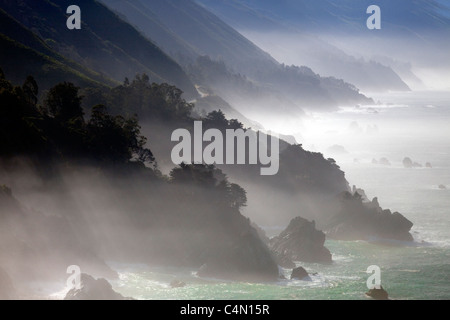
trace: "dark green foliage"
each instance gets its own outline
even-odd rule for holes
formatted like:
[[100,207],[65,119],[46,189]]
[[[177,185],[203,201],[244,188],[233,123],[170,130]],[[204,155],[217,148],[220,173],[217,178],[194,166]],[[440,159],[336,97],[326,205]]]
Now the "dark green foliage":
[[116,114],[138,114],[140,118],[145,120],[182,121],[187,121],[191,119],[190,116],[193,108],[193,104],[187,103],[182,97],[183,92],[176,87],[165,83],[160,84],[150,83],[150,79],[147,74],[137,75],[131,84],[127,78],[123,84],[105,93],[95,89],[86,90],[87,98],[92,102],[97,101],[97,103],[106,102],[110,110]]
[[[49,0],[23,0],[18,3],[5,0],[0,0],[0,5],[3,10],[1,16],[4,21],[0,33],[5,33],[7,37],[41,54],[57,60],[65,66],[81,72],[88,77],[111,85],[113,79],[119,81],[128,76],[133,76],[139,72],[145,72],[151,77],[152,81],[163,82],[169,82],[182,88],[192,97],[196,95],[195,89],[179,65],[170,58],[159,48],[143,36],[133,27],[97,1],[87,0],[81,0],[74,3],[68,0],[53,1]],[[66,29],[66,7],[75,4],[82,8],[82,29],[74,31]],[[54,83],[69,80],[64,77],[58,77]],[[7,61],[18,62],[13,56],[9,56]],[[41,76],[37,72],[33,71],[36,76]]]
[[26,97],[27,101],[30,105],[36,106],[36,105],[38,101],[38,96],[39,90],[38,85],[34,78],[32,76],[28,76],[22,87],[24,93]]
[[203,127],[206,129],[212,128],[221,129],[235,129],[233,130],[239,129],[243,129],[243,124],[239,122],[239,121],[235,119],[229,120],[225,117],[224,113],[220,110],[216,111],[213,111],[208,114],[202,119],[203,123]]
[[[238,210],[242,207],[245,207],[247,203],[246,191],[237,184],[229,182],[227,176],[219,169],[211,165],[196,164],[188,165],[183,163],[178,167],[174,168],[170,173],[170,181],[174,184],[189,185],[189,188],[184,189],[189,197],[196,196],[205,196],[208,202],[211,201],[221,206]],[[201,187],[202,189],[198,191],[193,187]]]
[[92,113],[91,118],[87,125],[87,131],[89,138],[89,144],[94,155],[98,158],[102,160],[121,162],[126,162],[134,156],[141,162],[152,162],[155,160],[150,150],[145,149],[146,138],[140,135],[140,127],[135,117],[126,119],[122,116],[112,116],[108,114],[105,106],[101,105],[97,105],[92,108]]
[[125,164],[131,161],[137,161],[143,163],[151,163],[155,160],[150,150],[145,148],[146,138],[141,136],[139,123],[136,117],[113,116],[108,114],[105,106],[96,106],[92,108],[92,117],[86,124],[81,104],[82,98],[79,94],[79,88],[68,82],[61,83],[50,89],[45,98],[45,107],[37,106],[38,85],[32,76],[28,77],[22,87],[14,86],[4,78],[4,74],[0,71],[0,156],[15,156],[19,155],[36,156],[40,158],[60,160],[81,159],[97,161],[107,164]]
[[49,115],[59,121],[66,122],[73,119],[79,120],[83,121],[83,111],[81,107],[81,102],[82,98],[78,94],[79,88],[74,86],[72,83],[63,82],[50,89],[45,100],[44,105]]
[[246,191],[242,187],[237,184],[233,183],[229,184],[228,193],[230,199],[231,205],[234,208],[240,209],[241,207],[245,207],[247,204],[247,195]]
[[[5,73],[12,82],[16,84],[21,83],[28,74],[33,74],[38,81],[41,88],[48,89],[57,83],[63,81],[69,81],[82,86],[94,86],[101,87],[105,85],[93,79],[95,76],[91,74],[85,69],[78,65],[73,64],[73,66],[66,60],[63,59],[60,61],[49,56],[41,53],[29,47],[23,45],[18,42],[8,38],[0,33],[0,57]],[[107,84],[114,84],[109,80],[102,80]]]

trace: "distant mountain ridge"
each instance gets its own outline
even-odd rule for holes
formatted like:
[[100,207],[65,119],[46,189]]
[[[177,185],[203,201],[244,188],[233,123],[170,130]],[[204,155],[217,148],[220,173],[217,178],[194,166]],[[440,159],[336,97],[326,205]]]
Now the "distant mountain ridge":
[[[301,61],[323,75],[334,75],[352,83],[366,92],[392,90],[408,90],[407,85],[423,88],[413,71],[421,73],[421,69],[431,69],[445,81],[444,69],[450,70],[450,63],[447,58],[450,47],[450,43],[444,39],[450,39],[450,7],[447,1],[427,0],[410,1],[406,0],[346,0],[340,1],[320,0],[316,1],[300,0],[295,1],[283,0],[279,1],[269,0],[195,0],[200,4],[215,13],[261,47],[269,52],[278,60],[297,64]],[[366,11],[370,5],[378,5],[381,9],[381,30],[367,30],[366,21],[369,16]]]
[[[382,11],[382,21],[387,25],[380,31],[385,34],[394,32],[409,33],[440,29],[450,31],[448,15],[450,11],[448,2],[433,0],[419,0],[415,1],[405,0],[341,0],[337,2],[330,0],[317,0],[313,1],[303,0],[290,1],[289,0],[195,0],[209,8],[214,8],[215,12],[221,12],[223,16],[227,16],[227,21],[232,20],[236,22],[241,22],[241,27],[247,26],[256,21],[266,21],[271,19],[278,24],[284,24],[285,26],[300,27],[310,31],[319,31],[329,33],[367,31],[366,24],[367,15],[365,10],[372,5],[378,5]],[[234,12],[234,17],[230,15]],[[242,19],[245,15],[246,19]]]
[[389,67],[373,61],[358,58],[348,54],[334,45],[320,38],[322,32],[338,32],[341,24],[349,28],[355,25],[361,25],[366,28],[366,8],[360,12],[358,18],[348,18],[332,11],[339,5],[329,3],[301,1],[294,2],[284,1],[220,0],[216,1],[204,0],[196,1],[211,10],[251,39],[274,55],[277,59],[289,64],[301,62],[311,67],[322,75],[335,76],[349,82],[366,91],[384,91],[388,90],[409,91],[408,85]]
[[[279,109],[298,116],[303,113],[302,108],[326,109],[342,105],[363,103],[368,104],[374,101],[361,94],[355,86],[335,78],[322,77],[309,68],[283,65],[212,13],[192,0],[101,0],[108,6],[144,33],[148,38],[152,39],[181,64],[184,68],[194,72],[191,78],[199,79],[197,72],[201,72],[210,66],[198,65],[199,59],[206,56],[214,62],[225,65],[225,73],[209,73],[214,77],[213,81],[206,81],[194,84],[210,88],[246,116],[260,122],[259,115],[280,115]],[[257,94],[253,91],[243,92],[242,87],[225,79],[230,75],[245,78],[246,83],[257,89]],[[197,68],[190,68],[193,64]]]
[[[9,77],[16,83],[20,83],[28,74],[35,74],[38,81],[44,88],[49,88],[59,81],[65,79],[83,85],[99,86],[106,85],[113,85],[118,84],[113,80],[99,74],[77,63],[62,56],[52,49],[39,37],[1,9],[0,10],[0,40],[2,49],[0,53],[1,66]],[[27,61],[26,65],[22,61]]]

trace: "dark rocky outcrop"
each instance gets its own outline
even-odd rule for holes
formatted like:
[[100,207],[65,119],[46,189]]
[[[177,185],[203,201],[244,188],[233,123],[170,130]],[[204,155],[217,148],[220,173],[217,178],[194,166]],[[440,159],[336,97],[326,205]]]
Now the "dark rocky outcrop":
[[366,294],[366,295],[376,300],[389,300],[389,297],[387,291],[386,292],[382,286],[381,285],[379,289],[376,288],[372,289],[370,289]]
[[309,275],[306,270],[302,267],[298,267],[298,268],[293,269],[291,275],[291,280],[295,279],[302,280],[308,277],[309,277]]
[[330,251],[323,246],[326,238],[325,234],[321,231],[317,230],[314,221],[310,222],[304,218],[298,217],[293,219],[285,230],[278,236],[271,239],[270,244],[270,248],[279,261],[298,261],[318,263],[332,263],[332,257]]
[[438,186],[440,188],[438,189],[445,190],[448,188],[444,185],[442,184]]
[[403,164],[405,168],[418,168],[422,167],[422,165],[416,162],[412,162],[414,161],[410,159],[412,158],[407,157],[405,159],[404,157]]
[[121,295],[113,290],[111,284],[106,280],[102,278],[95,280],[92,276],[85,274],[81,274],[81,289],[72,288],[65,296],[64,300],[130,300],[130,298],[126,298]]
[[324,229],[328,237],[341,240],[367,240],[375,238],[390,239],[402,241],[413,241],[413,237],[410,233],[413,223],[397,212],[392,213],[390,210],[384,210],[379,206],[377,198],[374,198],[372,202],[364,202],[359,194],[351,194],[345,191],[339,197],[338,213],[333,216],[329,224]]
[[296,265],[289,256],[282,254],[284,253],[278,252],[272,252],[274,258],[276,263],[280,266],[287,269],[292,269],[296,267]]
[[352,190],[352,194],[357,197],[359,197],[360,196],[362,201],[365,202],[370,202],[370,201],[364,189],[360,188],[358,188],[354,185],[353,184]]
[[218,250],[209,254],[207,261],[198,271],[198,275],[202,277],[210,277],[235,280],[240,281],[275,281],[278,277],[278,267],[266,245],[261,241],[256,233],[256,229],[251,231],[238,237],[233,243],[225,244]]
[[12,281],[8,274],[1,268],[0,269],[0,300],[13,300],[17,298],[17,294],[12,282]]

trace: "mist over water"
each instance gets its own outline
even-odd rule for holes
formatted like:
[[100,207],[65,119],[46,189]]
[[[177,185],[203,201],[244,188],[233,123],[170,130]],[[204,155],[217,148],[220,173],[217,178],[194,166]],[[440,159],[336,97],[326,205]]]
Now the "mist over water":
[[[311,281],[299,281],[281,280],[275,283],[250,284],[211,279],[197,278],[194,270],[139,267],[131,265],[118,267],[120,279],[114,283],[114,288],[123,294],[145,299],[247,299],[364,299],[365,285],[368,276],[365,271],[369,265],[379,265],[382,271],[382,284],[393,299],[450,299],[450,277],[450,191],[439,189],[439,185],[450,186],[450,92],[409,92],[405,93],[394,93],[376,96],[380,104],[373,106],[348,106],[331,113],[311,114],[301,120],[301,130],[296,126],[277,128],[284,134],[294,135],[298,142],[313,150],[324,152],[326,157],[333,157],[344,171],[350,184],[363,188],[370,200],[376,196],[382,206],[401,213],[414,222],[412,233],[416,243],[407,246],[381,245],[360,241],[351,242],[327,240],[325,244],[333,254],[333,265],[323,265],[311,263],[300,263],[309,272],[319,274],[311,277]],[[421,164],[422,168],[404,168],[402,161],[406,156]],[[269,236],[277,234],[286,226],[262,225]],[[184,288],[170,289],[170,281],[180,279],[189,284]],[[373,164],[372,159],[387,158],[392,165]],[[281,270],[289,278],[289,270]],[[424,167],[428,161],[433,168]],[[338,145],[343,148],[329,148]]]
[[[0,155],[0,298],[63,299],[67,293],[67,266],[77,266],[84,274],[108,280],[119,294],[137,299],[366,299],[368,266],[380,266],[382,284],[392,299],[450,299],[450,63],[448,59],[449,8],[427,0],[389,2],[381,0],[383,29],[366,28],[366,1],[334,4],[327,0],[308,1],[202,0],[103,1],[83,2],[83,27],[75,38],[65,28],[65,3],[22,1],[18,5],[2,0],[0,40],[8,54],[1,53],[0,86]],[[206,156],[196,157],[208,141],[202,141],[203,128],[215,133],[214,142],[235,129],[281,137],[269,146],[277,174],[264,176],[257,163],[205,165]],[[176,139],[171,138],[176,131],[185,133],[186,141],[195,141],[192,154],[174,162]],[[64,71],[47,59],[26,65],[36,53],[57,57]],[[296,281],[294,267],[304,267],[310,276]],[[228,148],[246,159],[252,157],[252,150],[237,153],[244,143]],[[10,67],[21,64],[27,67],[17,72]],[[104,20],[114,27],[105,29]]]

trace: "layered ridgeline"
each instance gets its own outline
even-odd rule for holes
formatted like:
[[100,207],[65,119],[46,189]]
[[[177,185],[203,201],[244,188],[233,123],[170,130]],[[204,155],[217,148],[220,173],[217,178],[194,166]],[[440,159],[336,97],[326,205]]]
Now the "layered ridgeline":
[[[11,75],[11,80],[17,83],[21,83],[28,74],[35,74],[37,79],[43,88],[49,88],[64,79],[78,84],[84,86],[88,85],[95,86],[114,85],[115,81],[70,60],[59,54],[44,42],[45,41],[9,15],[2,9],[0,9],[0,40],[2,49],[0,53],[0,58],[6,72]],[[23,61],[27,62],[25,65]]]
[[285,66],[281,64],[215,15],[193,1],[177,0],[127,0],[123,1],[111,0],[101,0],[108,6],[123,16],[185,67],[196,83],[210,89],[230,103],[234,107],[248,117],[257,121],[280,115],[280,111],[289,116],[298,116],[302,114],[300,107],[323,108],[347,104],[372,103],[373,101],[360,94],[354,86],[332,77],[326,78],[320,76],[308,67]]
[[[318,228],[325,231],[331,230],[341,223],[348,224],[356,223],[355,214],[362,218],[358,226],[365,225],[366,229],[355,226],[347,236],[352,239],[367,239],[371,237],[379,237],[401,239],[411,239],[409,232],[411,225],[403,217],[399,223],[393,223],[388,232],[383,224],[391,225],[391,213],[374,206],[365,198],[357,198],[357,190],[351,191],[342,171],[333,159],[326,159],[322,154],[308,151],[294,142],[288,143],[288,137],[279,143],[280,148],[279,169],[275,176],[261,176],[261,165],[224,165],[216,165],[233,180],[240,184],[247,191],[248,205],[244,210],[245,214],[260,225],[269,226],[286,226],[292,218],[299,216],[315,220]],[[142,130],[149,141],[153,153],[158,160],[159,169],[168,173],[173,166],[172,152],[178,142],[172,142],[172,135],[179,127],[190,131],[191,137],[195,137],[194,120],[201,120],[203,133],[209,129],[219,130],[225,138],[227,130],[244,129],[243,124],[236,120],[228,120],[221,111],[214,111],[204,116],[189,113],[195,107],[183,100],[181,90],[165,85],[152,85],[144,75],[111,90],[101,91],[83,90],[86,106],[100,103],[108,106],[113,113],[126,114],[138,114],[142,122]],[[342,238],[343,233],[333,232],[335,238]],[[356,198],[354,199],[342,196],[348,193]],[[247,143],[245,159],[249,159]],[[361,205],[350,210],[355,202]],[[228,151],[224,143],[223,156]],[[203,149],[210,143],[202,142]],[[272,145],[267,145],[269,152]],[[383,216],[377,211],[384,212]],[[267,137],[263,134],[262,140]]]
[[[126,77],[132,78],[139,72],[146,72],[152,80],[158,82],[167,82],[178,86],[183,89],[188,97],[195,97],[197,93],[194,87],[179,65],[170,58],[159,48],[130,25],[97,1],[78,1],[77,3],[82,9],[82,30],[69,30],[66,26],[66,8],[74,3],[69,1],[31,0],[16,2],[1,0],[0,5],[2,18],[0,31],[2,44],[10,50],[2,50],[2,66],[6,73],[14,75],[13,80],[18,81],[26,77],[31,71],[35,71],[36,78],[42,81],[43,86],[52,80],[57,80],[53,85],[60,81],[69,80],[68,72],[82,86],[89,80],[95,80],[110,85],[116,80],[121,81]],[[30,60],[30,65],[22,63]]]
[[[376,237],[412,240],[409,232],[411,225],[403,216],[396,222],[391,213],[371,204],[367,198],[358,198],[358,190],[350,190],[344,174],[333,159],[326,159],[322,154],[308,151],[298,144],[287,142],[288,138],[280,140],[279,169],[275,176],[261,176],[261,164],[251,165],[216,165],[227,175],[247,191],[248,205],[244,210],[245,214],[260,225],[285,227],[291,219],[300,216],[316,221],[317,228],[332,233],[335,238],[362,239]],[[214,111],[204,116],[189,113],[195,106],[184,101],[180,90],[169,86],[150,84],[148,77],[144,75],[110,90],[100,91],[84,89],[86,107],[100,103],[108,106],[111,112],[121,114],[138,114],[142,122],[142,132],[151,139],[150,144],[153,153],[158,160],[159,169],[168,173],[173,166],[172,151],[179,142],[172,142],[172,134],[179,128],[187,129],[193,137],[197,137],[194,128],[194,120],[201,120],[203,133],[209,129],[219,130],[225,138],[227,130],[245,129],[244,125],[236,120],[228,120],[221,111]],[[336,231],[336,227],[341,224],[348,226],[346,235]],[[248,144],[246,144],[245,159],[249,159]],[[208,146],[209,142],[202,142],[203,149]],[[262,141],[267,141],[267,137],[263,134]],[[226,143],[222,154],[226,154]],[[267,151],[272,152],[270,143]],[[385,228],[392,223],[392,229]],[[346,197],[347,192],[351,197]],[[340,230],[345,230],[341,225]]]
[[[441,41],[450,37],[450,8],[445,1],[428,0],[412,1],[404,0],[394,1],[384,0],[370,1],[348,0],[336,2],[327,0],[312,1],[232,0],[196,0],[281,61],[288,63],[297,63],[301,61],[323,75],[331,74],[342,78],[365,90],[404,90],[408,88],[403,81],[413,86],[422,84],[418,76],[422,68],[438,70],[439,66],[449,66],[446,56],[449,49],[448,41]],[[367,30],[366,21],[369,16],[366,11],[370,5],[378,5],[381,9],[381,30]]]
[[[292,260],[329,262],[323,234],[316,230],[316,225],[299,218],[271,244],[240,212],[248,203],[246,189],[228,179],[221,169],[203,165],[184,165],[171,169],[168,175],[160,173],[154,154],[147,146],[160,152],[169,145],[164,135],[181,126],[192,130],[192,105],[183,100],[179,89],[166,85],[150,84],[146,75],[112,89],[83,89],[87,100],[102,99],[104,104],[90,107],[90,117],[85,117],[78,88],[69,83],[61,83],[49,90],[42,102],[38,103],[39,84],[29,76],[22,86],[13,86],[0,71],[0,117],[1,183],[9,186],[1,186],[1,267],[19,290],[31,281],[63,279],[66,266],[76,264],[91,275],[112,277],[116,274],[103,261],[108,261],[197,268],[199,275],[246,281],[276,280],[278,276],[277,262],[293,268]],[[332,161],[282,141],[280,176],[272,180],[258,179],[260,172],[256,166],[241,166],[223,167],[234,176],[265,185],[266,190],[260,189],[260,203],[268,207],[258,214],[280,221],[290,215],[307,213],[306,207],[311,206],[299,194],[322,195],[321,202],[336,210],[335,193],[348,187],[344,175]],[[409,240],[411,223],[398,213],[378,212],[378,206],[364,204],[356,195],[338,200],[345,206],[356,208],[350,218],[338,216],[348,212],[321,211],[318,216],[329,231],[346,228],[345,235],[354,234],[352,240],[376,236]],[[228,120],[219,112],[214,112],[202,119],[205,127],[242,128],[237,120]],[[140,110],[147,118],[146,131],[154,131],[147,141],[136,118],[119,115],[119,110],[130,115],[137,102],[141,101]],[[289,205],[297,209],[272,208],[279,200],[270,196],[276,191],[288,195],[290,189],[292,197]],[[294,253],[282,258],[276,253],[285,246]]]

